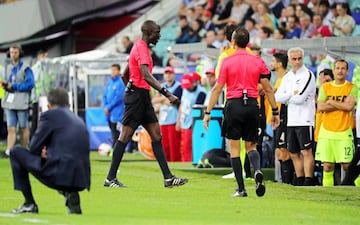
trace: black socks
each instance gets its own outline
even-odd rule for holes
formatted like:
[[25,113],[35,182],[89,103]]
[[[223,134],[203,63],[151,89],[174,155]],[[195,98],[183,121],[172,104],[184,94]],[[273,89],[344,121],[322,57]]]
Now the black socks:
[[231,158],[231,164],[237,181],[238,185],[239,191],[241,191],[245,190],[244,185],[244,183],[242,175],[242,167],[240,159],[240,157],[235,157],[237,158]]
[[260,168],[260,156],[257,150],[250,150],[247,154],[249,158],[249,160],[251,164],[253,167],[254,171],[260,170],[261,166]]
[[152,142],[152,146],[155,157],[157,160],[163,174],[164,178],[164,179],[168,179],[172,177],[173,176],[171,173],[166,160],[165,153],[164,153],[161,141],[154,141],[156,142]]
[[113,148],[113,153],[111,165],[108,174],[107,179],[110,180],[114,179],[116,177],[117,171],[119,167],[121,161],[125,151],[125,148],[127,144],[117,140]]

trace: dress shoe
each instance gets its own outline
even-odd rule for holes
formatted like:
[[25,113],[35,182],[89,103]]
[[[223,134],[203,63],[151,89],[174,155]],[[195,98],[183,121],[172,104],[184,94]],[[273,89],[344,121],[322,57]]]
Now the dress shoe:
[[24,204],[22,205],[18,208],[12,210],[12,213],[16,214],[25,213],[36,213],[37,215],[38,211],[38,206],[34,203],[30,203],[32,204]]
[[65,205],[66,205],[68,209],[68,213],[71,214],[82,214],[82,212],[80,206],[80,198],[78,192],[64,192],[65,200]]

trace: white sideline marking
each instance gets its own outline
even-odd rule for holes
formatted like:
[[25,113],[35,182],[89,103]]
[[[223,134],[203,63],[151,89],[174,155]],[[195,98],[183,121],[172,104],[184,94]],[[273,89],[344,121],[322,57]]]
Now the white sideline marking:
[[41,223],[46,224],[49,222],[46,220],[34,219],[30,218],[26,218],[22,220],[25,222],[36,223]]
[[8,217],[13,218],[18,216],[12,213],[0,213],[0,217]]

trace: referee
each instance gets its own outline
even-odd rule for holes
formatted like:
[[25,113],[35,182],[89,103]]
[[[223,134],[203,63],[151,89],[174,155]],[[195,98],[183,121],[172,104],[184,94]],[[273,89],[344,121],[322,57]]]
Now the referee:
[[258,56],[247,53],[245,49],[249,41],[249,34],[247,30],[243,28],[239,28],[233,32],[232,41],[235,46],[236,52],[232,55],[224,59],[220,69],[220,74],[216,84],[213,88],[203,121],[205,130],[207,130],[210,118],[210,114],[220,95],[224,86],[227,86],[226,100],[222,130],[222,135],[228,139],[230,150],[232,167],[239,187],[233,195],[235,197],[245,197],[247,196],[242,175],[242,168],[240,158],[240,137],[245,141],[245,148],[250,161],[255,171],[256,193],[259,197],[265,195],[265,187],[263,181],[263,175],[260,169],[260,156],[256,149],[256,145],[258,140],[258,121],[259,109],[257,101],[258,94],[258,82],[260,81],[272,107],[273,115],[271,121],[274,130],[279,124],[279,112],[276,104],[273,90],[269,82],[270,72],[267,68],[263,60]]
[[142,38],[135,43],[130,53],[129,57],[128,68],[125,69],[125,81],[129,75],[129,80],[125,91],[124,98],[125,108],[122,121],[123,126],[120,136],[115,144],[110,169],[104,183],[104,187],[122,187],[126,186],[117,180],[116,175],[118,169],[124,153],[126,145],[130,140],[135,130],[140,124],[146,129],[150,136],[152,141],[152,149],[162,171],[164,179],[164,186],[168,188],[185,184],[189,180],[176,177],[171,173],[167,163],[162,144],[160,128],[154,109],[152,105],[149,91],[151,86],[152,87],[167,98],[173,104],[179,104],[179,99],[162,86],[152,75],[153,62],[150,53],[149,45],[155,45],[160,38],[160,26],[153,21],[147,20],[141,25]]

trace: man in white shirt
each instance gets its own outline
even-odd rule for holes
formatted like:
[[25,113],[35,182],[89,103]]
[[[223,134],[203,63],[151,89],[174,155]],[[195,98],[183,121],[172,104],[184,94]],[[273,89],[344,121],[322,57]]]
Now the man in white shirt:
[[312,152],[313,138],[313,132],[315,109],[315,94],[316,90],[315,77],[309,69],[305,67],[303,62],[304,56],[304,49],[297,47],[288,49],[288,54],[289,62],[292,68],[284,77],[280,86],[275,95],[276,101],[288,105],[287,130],[287,137],[288,147],[295,169],[297,180],[296,185],[300,186],[304,185],[309,186],[313,184],[314,157]]

